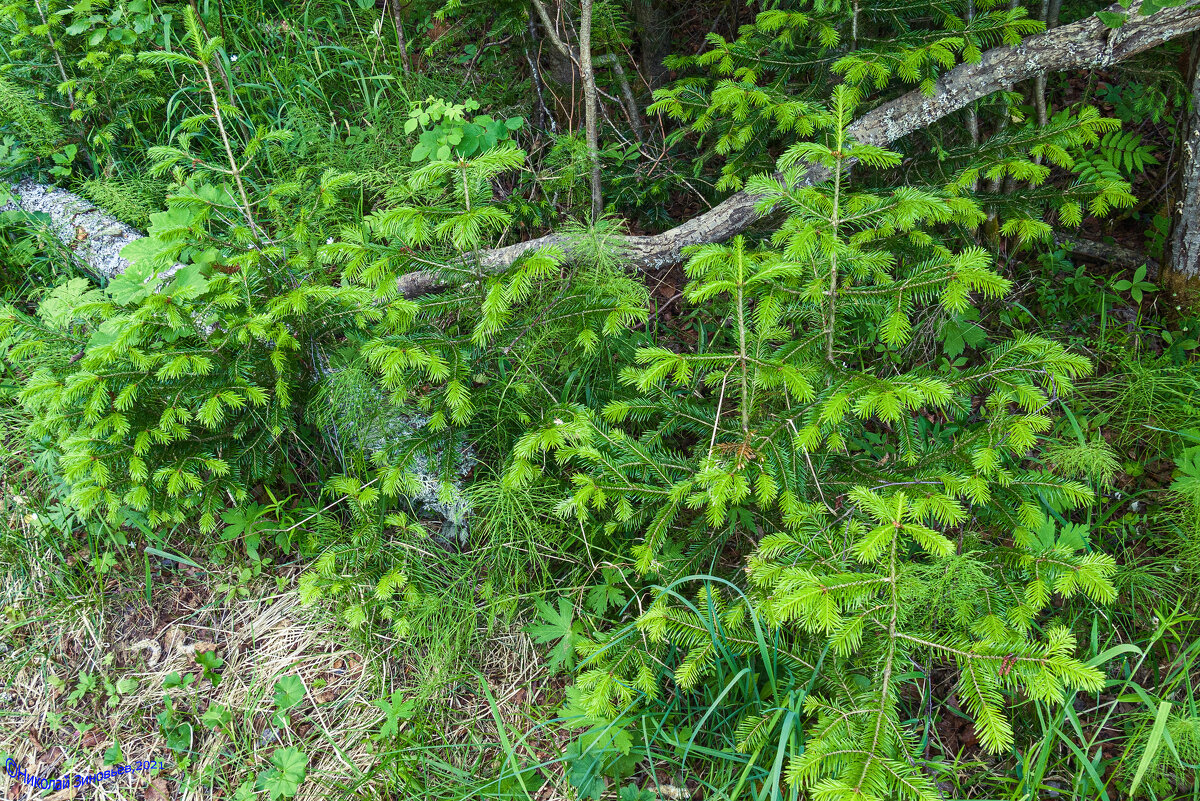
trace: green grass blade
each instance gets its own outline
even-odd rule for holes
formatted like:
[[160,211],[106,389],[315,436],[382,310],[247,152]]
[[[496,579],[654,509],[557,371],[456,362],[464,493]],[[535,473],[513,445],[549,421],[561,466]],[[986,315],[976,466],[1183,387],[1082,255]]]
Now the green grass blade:
[[200,565],[185,557],[174,554],[149,546],[144,549],[147,554],[156,556],[167,559],[199,569],[204,570]]
[[495,722],[502,748],[507,758],[516,778],[527,798],[532,798],[530,791],[525,781],[516,753],[509,740],[506,725],[501,715],[496,701],[485,678],[480,676],[480,682],[488,703],[490,711]]
[[1130,792],[1131,797],[1136,794],[1137,789],[1146,772],[1151,764],[1161,742],[1172,705],[1170,701],[1162,700],[1159,706],[1150,736],[1131,785]]

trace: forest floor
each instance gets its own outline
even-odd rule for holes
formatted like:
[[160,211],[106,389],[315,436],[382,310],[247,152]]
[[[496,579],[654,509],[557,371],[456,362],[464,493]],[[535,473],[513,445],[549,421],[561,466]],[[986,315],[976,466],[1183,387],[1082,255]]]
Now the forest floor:
[[[498,723],[512,732],[521,757],[552,762],[563,744],[526,739],[521,735],[561,697],[561,683],[550,680],[529,636],[514,626],[488,636],[476,663],[487,692],[460,681],[443,682],[439,692],[418,701],[402,689],[433,686],[418,660],[398,661],[388,639],[358,635],[320,608],[303,607],[291,581],[300,568],[286,565],[270,575],[248,578],[242,568],[209,569],[159,557],[147,562],[146,583],[139,584],[132,564],[117,563],[97,577],[85,548],[60,563],[51,553],[20,561],[44,566],[37,575],[20,577],[10,572],[0,585],[2,603],[0,685],[9,688],[0,697],[0,752],[11,755],[28,775],[60,780],[99,774],[123,764],[132,771],[100,779],[92,786],[68,786],[48,793],[18,779],[0,775],[0,798],[7,800],[88,798],[146,801],[241,797],[236,789],[254,781],[259,752],[294,747],[307,755],[307,775],[295,796],[302,801],[361,793],[384,798],[408,782],[393,771],[379,733],[391,725],[402,736],[419,702],[428,706],[439,726],[423,728],[422,746],[451,766],[464,746],[495,742]],[[8,494],[5,520],[23,542],[36,544],[37,517],[15,500]],[[539,801],[562,797],[550,782],[538,792]]]

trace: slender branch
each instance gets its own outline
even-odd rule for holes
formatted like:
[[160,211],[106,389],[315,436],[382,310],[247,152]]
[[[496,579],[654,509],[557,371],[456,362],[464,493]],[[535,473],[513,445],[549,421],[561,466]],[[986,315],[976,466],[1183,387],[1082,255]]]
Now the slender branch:
[[[221,77],[231,107],[236,107],[237,102],[231,79],[222,60],[218,57],[214,62]],[[206,25],[195,0],[189,0],[189,4],[196,15],[196,20],[205,37],[211,39]],[[244,141],[249,141],[252,134],[245,120],[238,119],[238,124],[242,134]],[[218,3],[218,17],[222,32],[221,37],[223,42],[228,40],[225,39],[223,18],[220,14],[220,8]]]
[[[617,54],[609,53],[591,58],[592,66],[610,66],[617,78],[624,100],[623,104],[606,93],[602,94],[624,106],[635,135],[639,142],[644,142],[644,135],[640,117],[630,84]],[[583,54],[577,52],[559,36],[542,0],[532,0],[533,7],[552,45],[562,56],[570,61],[582,77],[583,67]],[[589,0],[587,12],[590,20],[591,4]],[[530,30],[533,31],[532,16],[530,22]],[[590,25],[588,25],[588,35],[590,44]],[[587,85],[585,80],[585,95],[587,91]],[[583,40],[581,32],[581,52]],[[538,88],[540,100],[540,85]]]
[[388,0],[387,4],[389,8],[397,37],[398,48],[400,52],[402,68],[406,75],[411,72],[411,68],[402,23],[402,10],[397,0]]
[[[826,358],[830,363],[834,363],[834,344],[835,340],[838,276],[837,243],[840,242],[839,236],[841,223],[839,219],[842,169],[834,171],[833,202],[830,228],[835,244],[830,254],[830,277],[827,302],[826,321]],[[841,116],[839,111],[839,121],[836,135],[837,143],[835,149],[836,158],[840,160],[843,156],[846,136],[840,120]]]
[[746,333],[745,307],[747,302],[744,293],[746,282],[746,255],[742,248],[738,246],[735,250],[736,276],[736,291],[735,300],[738,331],[738,352],[737,359],[740,365],[741,381],[741,389],[740,406],[742,435],[748,437],[751,410]]
[[[57,44],[50,31],[50,27],[45,13],[39,0],[34,1],[43,25],[46,29],[46,36],[50,44],[50,48],[53,55],[64,84],[69,82]],[[70,107],[74,110],[75,106],[74,93],[68,92],[67,97]]]
[[558,36],[557,30],[542,0],[532,0],[532,4],[552,45],[558,52],[569,60],[579,69],[579,61],[572,49]]
[[[523,52],[530,68],[531,78],[535,89],[538,105],[537,111],[553,133],[557,133],[557,126],[554,118],[548,108],[544,97],[542,76],[537,64],[537,59],[527,49]],[[538,39],[532,17],[530,17],[528,25],[530,36],[536,48],[538,44]]]
[[594,59],[595,64],[606,64],[611,66],[616,76],[625,101],[626,111],[628,117],[636,139],[641,143],[645,141],[643,129],[636,102],[629,82],[618,55],[610,53]]
[[256,236],[260,235],[258,228],[253,218],[252,209],[242,178],[242,174],[237,165],[229,137],[224,122],[212,75],[206,59],[201,62],[213,107],[216,122],[230,165],[230,169],[242,201],[244,213],[251,232]]

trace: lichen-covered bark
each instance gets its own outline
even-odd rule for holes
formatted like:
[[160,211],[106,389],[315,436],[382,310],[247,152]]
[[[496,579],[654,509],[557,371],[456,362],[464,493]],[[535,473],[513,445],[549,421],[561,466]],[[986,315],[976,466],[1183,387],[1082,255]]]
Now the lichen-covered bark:
[[70,192],[25,179],[11,189],[15,197],[4,209],[20,208],[30,213],[43,213],[49,216],[51,229],[59,239],[73,249],[76,255],[88,270],[104,281],[122,273],[130,263],[120,256],[121,249],[130,242],[143,237],[142,233],[100,210],[94,203]]
[[[120,256],[120,250],[129,243],[143,237],[142,233],[98,209],[92,202],[65,190],[26,179],[11,188],[15,199],[0,210],[19,208],[28,212],[47,214],[52,232],[74,250],[81,263],[98,278],[107,281],[123,273],[131,263]],[[341,421],[328,432],[332,446],[340,452],[345,447],[361,447],[369,451],[382,449],[412,435],[427,423],[426,416],[407,414],[389,404],[380,391],[376,396],[342,410]],[[408,500],[428,515],[441,518],[447,527],[443,539],[465,544],[468,531],[469,505],[460,481],[456,481],[448,498],[442,498],[438,468],[419,454],[413,461],[412,470],[420,485],[420,491]],[[474,453],[469,448],[460,450],[455,460],[459,479],[466,475],[475,463]]]
[[[1028,39],[1019,45],[988,50],[976,64],[963,64],[943,75],[930,97],[916,90],[864,114],[849,130],[857,141],[883,146],[924,127],[985,96],[1045,72],[1106,66],[1200,28],[1200,7],[1193,3],[1144,17],[1131,15],[1119,30],[1110,30],[1094,16]],[[119,250],[141,235],[85,200],[60,189],[25,181],[15,187],[21,209],[48,213],[57,236],[69,244],[96,275],[106,279],[121,273],[128,265]],[[645,269],[654,270],[678,262],[683,247],[728,239],[760,219],[754,194],[740,191],[709,211],[658,235],[624,237],[617,241],[629,261]],[[1183,247],[1176,247],[1178,270],[1196,276],[1200,254],[1200,129],[1200,118],[1193,116],[1186,169],[1190,170],[1183,225],[1176,228]],[[531,249],[554,244],[569,249],[569,241],[553,233],[535,240],[473,254],[485,271],[500,271]],[[412,297],[445,287],[437,273],[414,272],[398,280],[403,295]],[[466,516],[465,505],[456,500],[442,513],[455,525]],[[828,172],[813,167],[799,180],[810,185],[828,177]],[[364,432],[351,428],[344,433],[351,439]],[[383,440],[391,439],[391,420]],[[402,435],[399,420],[395,434]]]
[[[979,99],[1045,72],[1105,67],[1200,28],[1200,4],[1193,2],[1143,17],[1132,11],[1122,27],[1113,31],[1093,16],[1026,39],[1019,45],[994,48],[983,53],[978,63],[960,65],[941,76],[931,96],[915,90],[863,114],[850,128],[850,135],[861,142],[884,146],[925,127]],[[630,262],[644,269],[654,270],[679,262],[683,247],[724,240],[743,231],[761,218],[755,208],[758,198],[746,191],[738,192],[707,212],[661,234],[623,237],[615,240]],[[570,249],[567,239],[552,233],[539,238],[474,254],[484,272],[500,271],[529,251],[540,246],[555,245]],[[446,287],[438,273],[417,271],[399,279],[399,289],[410,298]],[[810,184],[828,177],[822,170],[812,169],[800,180]],[[1127,13],[1116,3],[1108,9],[1115,13]]]

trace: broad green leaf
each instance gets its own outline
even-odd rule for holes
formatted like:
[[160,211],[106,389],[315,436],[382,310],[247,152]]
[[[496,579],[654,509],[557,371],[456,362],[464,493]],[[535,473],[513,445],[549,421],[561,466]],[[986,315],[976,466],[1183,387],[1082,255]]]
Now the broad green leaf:
[[305,698],[305,690],[304,685],[298,675],[288,675],[277,680],[274,686],[274,701],[277,711],[283,712],[299,704]]
[[280,798],[289,798],[295,796],[301,783],[305,777],[308,758],[306,754],[293,747],[275,749],[270,760],[275,767],[259,773],[256,785],[260,790],[266,790],[271,801],[275,801]]
[[539,617],[525,628],[537,643],[552,644],[548,666],[553,674],[563,667],[571,667],[574,663],[574,647],[582,631],[581,625],[574,620],[574,608],[568,599],[560,597],[557,602],[557,610],[540,600],[535,603]]

